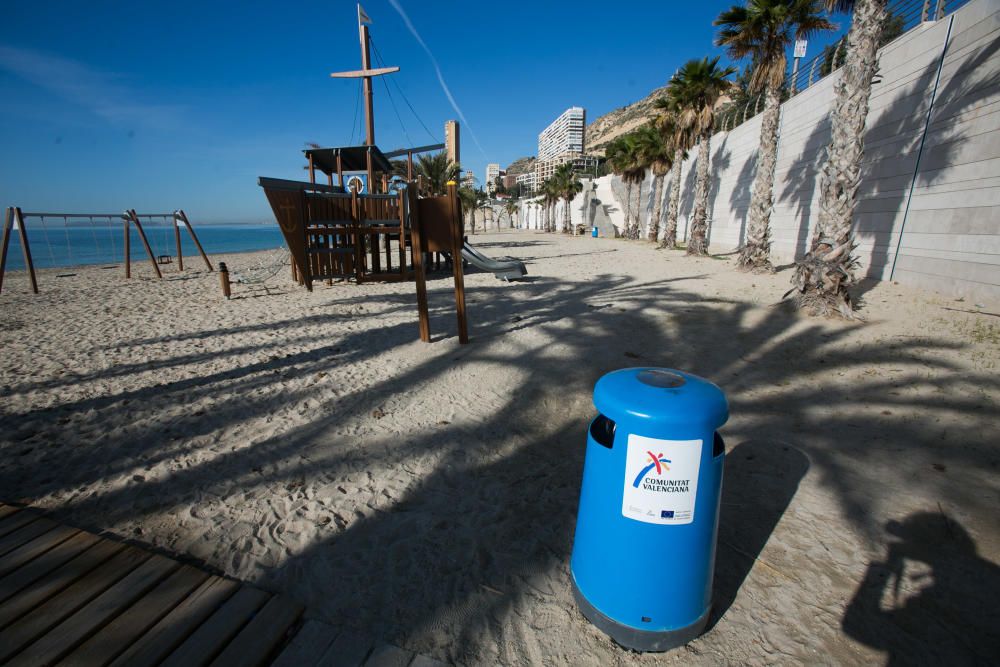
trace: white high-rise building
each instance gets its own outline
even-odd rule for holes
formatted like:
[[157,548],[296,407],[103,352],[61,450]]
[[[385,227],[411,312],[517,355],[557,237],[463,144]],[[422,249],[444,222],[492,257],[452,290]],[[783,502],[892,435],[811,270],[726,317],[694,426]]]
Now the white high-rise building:
[[501,176],[501,171],[499,163],[489,163],[486,167],[486,175],[485,190],[491,195],[496,191],[496,180]]
[[584,152],[585,142],[585,128],[586,116],[585,109],[581,107],[571,107],[565,111],[546,128],[538,137],[538,161],[549,161],[569,153],[580,155]]
[[536,172],[532,171],[524,174],[517,175],[516,179],[516,183],[522,186],[523,190],[523,194],[534,194],[537,187]]

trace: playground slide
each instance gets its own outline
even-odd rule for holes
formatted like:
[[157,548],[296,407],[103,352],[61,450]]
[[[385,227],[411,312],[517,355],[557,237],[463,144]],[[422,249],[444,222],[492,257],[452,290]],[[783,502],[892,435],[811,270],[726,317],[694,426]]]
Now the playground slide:
[[524,277],[527,273],[524,263],[514,258],[498,259],[489,258],[481,253],[466,241],[463,245],[462,254],[463,259],[480,270],[492,272],[499,279],[507,281]]

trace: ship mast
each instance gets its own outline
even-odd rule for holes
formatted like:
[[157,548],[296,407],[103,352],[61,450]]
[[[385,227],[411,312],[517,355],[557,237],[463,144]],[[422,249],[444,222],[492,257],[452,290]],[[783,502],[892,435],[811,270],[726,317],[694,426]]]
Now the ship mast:
[[358,3],[358,23],[361,52],[361,70],[330,73],[331,78],[363,78],[363,88],[365,104],[366,133],[365,146],[375,146],[375,137],[373,103],[372,77],[379,76],[399,71],[400,67],[371,68],[370,51],[370,39],[368,25],[372,22],[362,7]]

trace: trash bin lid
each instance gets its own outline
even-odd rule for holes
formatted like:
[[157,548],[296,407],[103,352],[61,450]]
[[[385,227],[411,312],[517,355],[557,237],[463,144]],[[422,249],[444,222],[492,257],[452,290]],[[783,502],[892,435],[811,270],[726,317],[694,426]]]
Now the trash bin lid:
[[728,421],[728,405],[724,394],[719,387],[707,380],[696,375],[672,369],[651,367],[639,367],[618,370],[604,375],[596,384],[593,398],[595,406],[600,413],[617,422],[628,418],[662,424],[701,426],[714,430]]

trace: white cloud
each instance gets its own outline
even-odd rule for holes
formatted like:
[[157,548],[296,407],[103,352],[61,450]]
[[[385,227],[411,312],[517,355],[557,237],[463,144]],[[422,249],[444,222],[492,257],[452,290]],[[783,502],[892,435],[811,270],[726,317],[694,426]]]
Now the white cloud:
[[430,49],[423,40],[403,9],[396,0],[389,0],[389,2],[401,17],[404,23],[414,37],[427,54],[431,61],[435,69],[438,80],[444,92],[452,107],[457,114],[485,159],[486,156],[485,151],[478,140],[475,134],[449,89],[445,81],[441,70],[436,59]]
[[120,82],[121,76],[99,71],[77,61],[32,50],[0,45],[0,68],[5,70],[71,103],[84,108],[100,118],[112,124],[133,127],[141,126],[157,129],[168,129],[180,125],[181,105],[167,104],[150,104],[137,101],[136,93]]

